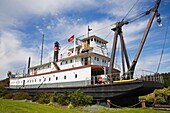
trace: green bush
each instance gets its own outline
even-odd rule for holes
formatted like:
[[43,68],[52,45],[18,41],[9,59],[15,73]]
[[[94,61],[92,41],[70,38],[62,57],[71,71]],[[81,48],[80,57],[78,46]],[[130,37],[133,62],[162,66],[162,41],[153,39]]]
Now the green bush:
[[0,97],[3,97],[7,92],[5,89],[4,85],[0,84]]
[[154,92],[156,99],[157,102],[163,104],[170,104],[170,87],[167,88],[159,89],[158,89],[154,91]]
[[2,97],[5,99],[12,99],[14,95],[13,93],[9,92],[7,93]]
[[14,94],[14,95],[12,99],[17,100],[24,100],[25,99],[30,100],[31,98],[28,93],[24,92],[17,92],[15,93]]
[[87,96],[86,94],[79,90],[72,92],[66,92],[62,94],[55,94],[54,98],[53,99],[54,101],[62,105],[68,105],[70,102],[74,107],[79,106],[85,106],[91,104],[93,99],[91,96]]
[[79,90],[76,91],[70,94],[70,101],[73,105],[74,106],[85,106],[92,103],[92,99],[94,99],[90,96],[84,95],[86,94]]
[[63,94],[57,94],[56,92],[54,98],[53,96],[53,101],[58,103],[62,105],[68,105],[70,100],[69,94],[72,92],[66,92],[68,91],[64,92]]
[[170,104],[170,87],[166,88],[160,89],[155,89],[153,93],[143,96],[141,96],[140,95],[139,100],[146,100],[146,102],[150,103],[154,103],[156,99],[156,103],[159,104]]
[[42,93],[38,93],[34,98],[33,96],[33,101],[37,102],[41,104],[48,104],[52,99],[53,95],[49,93],[48,93],[40,92]]

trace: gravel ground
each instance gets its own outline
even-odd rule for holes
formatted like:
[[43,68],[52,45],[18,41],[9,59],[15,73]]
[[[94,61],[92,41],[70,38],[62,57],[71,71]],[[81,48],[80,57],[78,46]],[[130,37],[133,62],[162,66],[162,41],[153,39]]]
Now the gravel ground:
[[108,108],[104,106],[98,105],[94,105],[90,106],[82,107],[83,110],[93,111],[104,110],[102,109],[109,110],[118,110],[120,108]]

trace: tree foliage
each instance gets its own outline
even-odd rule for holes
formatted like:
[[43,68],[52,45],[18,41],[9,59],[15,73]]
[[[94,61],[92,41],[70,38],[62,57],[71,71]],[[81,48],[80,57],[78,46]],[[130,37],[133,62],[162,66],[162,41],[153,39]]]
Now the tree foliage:
[[170,85],[170,72],[168,73],[163,73],[159,74],[162,75],[164,80],[165,87],[169,87]]

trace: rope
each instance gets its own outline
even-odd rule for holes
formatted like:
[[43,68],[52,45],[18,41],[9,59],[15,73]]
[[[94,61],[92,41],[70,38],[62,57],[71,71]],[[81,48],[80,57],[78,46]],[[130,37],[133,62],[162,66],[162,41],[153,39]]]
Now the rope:
[[169,18],[167,27],[164,40],[163,47],[161,53],[160,59],[159,62],[156,73],[158,73],[162,59],[165,47],[166,39],[167,39],[167,35],[169,27],[170,15]]
[[107,36],[103,39],[109,38],[108,37],[112,32],[111,30],[108,34],[109,35],[105,35]]
[[139,1],[140,0],[137,0],[133,5],[129,11],[127,13],[122,20],[123,22],[124,20],[127,16],[132,10],[134,7]]
[[132,108],[142,103],[140,102],[139,102],[135,104],[130,106],[124,107],[114,104],[110,102],[110,104],[114,106],[114,107],[121,108],[128,108],[126,107],[131,108]]

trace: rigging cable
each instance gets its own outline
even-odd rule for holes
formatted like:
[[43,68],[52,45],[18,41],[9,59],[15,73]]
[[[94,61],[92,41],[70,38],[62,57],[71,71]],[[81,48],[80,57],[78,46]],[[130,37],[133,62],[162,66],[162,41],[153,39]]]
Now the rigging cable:
[[137,0],[133,5],[131,8],[127,13],[122,20],[123,22],[124,20],[132,10],[134,7],[139,1],[140,0]]
[[170,15],[169,17],[168,24],[166,30],[164,41],[163,46],[161,53],[161,55],[159,61],[159,62],[156,73],[158,73],[162,59],[162,58],[164,51],[167,37],[167,35],[169,27]]

